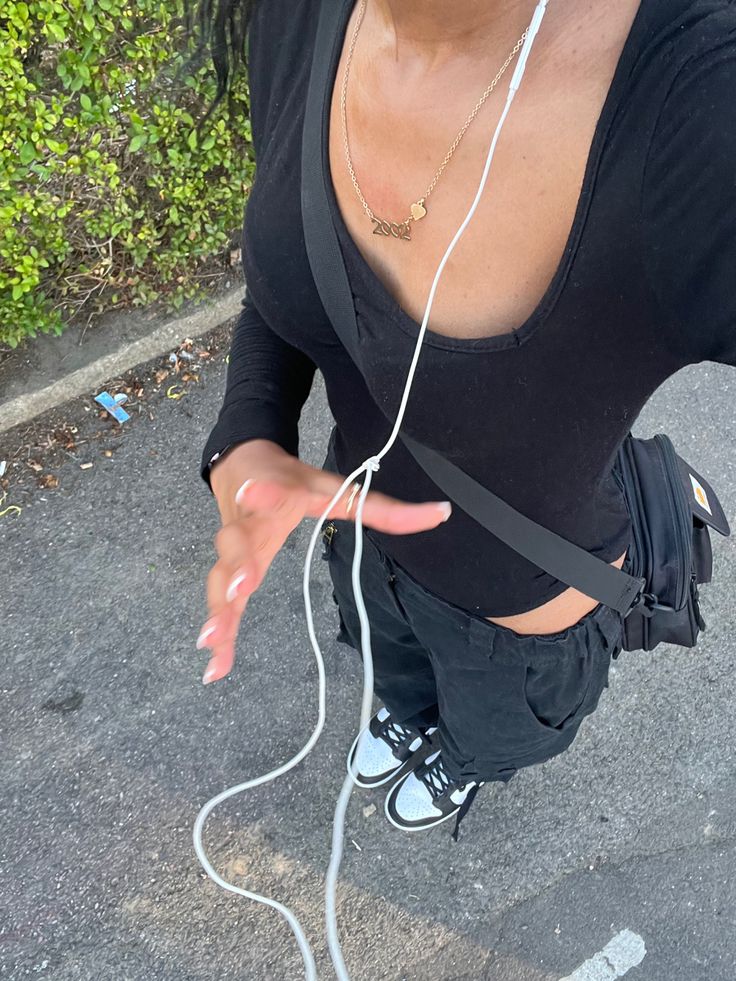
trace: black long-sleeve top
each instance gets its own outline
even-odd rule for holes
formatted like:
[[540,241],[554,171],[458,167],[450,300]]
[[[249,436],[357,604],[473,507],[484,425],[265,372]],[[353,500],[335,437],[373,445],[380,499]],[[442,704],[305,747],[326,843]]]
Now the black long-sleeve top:
[[[597,124],[575,218],[561,263],[539,306],[517,331],[478,340],[451,338],[427,331],[404,425],[405,432],[441,452],[520,511],[610,563],[629,545],[630,521],[610,470],[617,449],[652,393],[682,366],[708,360],[736,365],[736,5],[730,0],[642,0]],[[335,446],[340,472],[347,473],[383,446],[396,413],[419,327],[391,298],[350,237],[330,187],[332,212],[355,302],[363,370],[356,368],[324,313],[306,255],[300,205],[301,134],[318,11],[322,1],[341,4],[343,34],[353,0],[259,0],[248,39],[251,116],[257,171],[242,230],[247,289],[232,345],[224,404],[203,451],[201,473],[206,482],[212,455],[229,445],[253,438],[271,439],[295,455],[298,451],[298,419],[317,367],[322,372],[336,425]],[[568,586],[522,558],[456,507],[449,521],[431,532],[403,536],[377,535],[383,548],[423,586],[448,601],[485,617],[523,613],[561,594]],[[372,483],[376,489],[405,500],[440,500],[444,497],[398,440]]]

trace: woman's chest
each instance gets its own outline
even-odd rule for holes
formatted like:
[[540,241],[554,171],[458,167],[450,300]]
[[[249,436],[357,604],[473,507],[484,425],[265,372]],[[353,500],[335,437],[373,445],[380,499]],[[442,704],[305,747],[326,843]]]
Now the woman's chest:
[[[600,48],[610,62],[607,73],[584,71],[545,93],[524,82],[505,125],[483,199],[444,273],[434,304],[416,385],[443,389],[449,368],[470,399],[492,391],[504,405],[517,402],[519,394],[535,398],[547,370],[558,389],[572,386],[582,374],[598,387],[600,371],[619,375],[623,350],[659,351],[636,230],[643,143],[650,124],[630,101],[622,101],[628,70],[627,64],[607,109],[603,111],[622,41],[618,36]],[[475,119],[427,202],[427,215],[414,225],[412,242],[376,236],[350,180],[342,137],[339,97],[342,64],[336,64],[333,91],[325,95],[328,121],[323,146],[332,217],[326,207],[320,220],[337,228],[354,298],[362,346],[362,372],[373,395],[387,404],[400,392],[436,266],[473,198],[499,107],[487,102],[488,117]],[[306,251],[302,207],[304,189],[301,162],[310,62],[306,59],[293,80],[270,99],[255,184],[246,211],[243,255],[247,282],[257,305],[278,335],[310,356],[326,374],[334,361],[342,366],[340,341],[326,317]],[[438,93],[430,93],[412,114],[400,100],[404,115],[391,115],[397,101],[372,90],[372,102],[348,130],[355,171],[367,200],[391,219],[402,219],[455,132],[455,121],[437,137],[431,124],[445,117]],[[458,95],[455,116],[463,119],[465,103]],[[412,173],[401,171],[408,160]]]
[[[596,52],[555,70],[554,58],[535,74],[533,62],[503,127],[483,194],[471,220],[448,261],[433,305],[430,326],[434,332],[451,337],[472,339],[510,333],[527,321],[550,289],[572,244],[576,223],[583,220],[585,183],[590,174],[597,127],[636,6],[628,2],[597,42]],[[453,152],[452,146],[479,93],[435,80],[426,87],[403,87],[387,78],[378,84],[379,68],[368,61],[361,74],[351,74],[343,93],[348,46],[340,57],[330,108],[329,158],[332,186],[346,229],[383,287],[412,319],[421,323],[435,270],[476,195],[492,137],[505,101],[512,65],[470,124]],[[424,198],[427,214],[409,224],[411,240],[383,234],[387,222],[402,223],[411,213],[411,204]]]

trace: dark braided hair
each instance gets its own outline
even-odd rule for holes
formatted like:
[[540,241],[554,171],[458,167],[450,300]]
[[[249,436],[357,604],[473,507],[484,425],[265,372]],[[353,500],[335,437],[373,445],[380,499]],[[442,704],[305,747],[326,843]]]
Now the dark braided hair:
[[204,119],[208,117],[223,98],[231,93],[234,80],[245,61],[247,29],[256,0],[184,0],[185,17],[184,22],[188,36],[194,40],[195,48],[186,66],[199,65],[208,58],[212,61],[217,81],[217,88],[214,98]]

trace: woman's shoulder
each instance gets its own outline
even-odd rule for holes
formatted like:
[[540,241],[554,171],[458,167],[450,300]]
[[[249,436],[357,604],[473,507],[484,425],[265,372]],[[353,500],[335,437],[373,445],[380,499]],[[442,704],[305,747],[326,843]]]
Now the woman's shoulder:
[[304,85],[311,65],[318,18],[322,2],[331,2],[331,0],[255,0],[248,31],[248,49],[247,58],[251,121],[256,154],[266,138],[266,134],[278,117],[281,106],[288,104],[290,97]]
[[652,283],[664,309],[670,337],[686,353],[688,361],[713,360],[736,365],[736,294],[733,289],[733,270],[736,263],[736,196],[733,192],[734,161],[736,157],[736,2],[732,0],[675,0],[683,6],[666,47],[668,68],[664,96],[656,107],[656,123],[646,157],[641,203],[647,245],[646,258]]
[[734,55],[736,48],[736,0],[654,0],[654,22],[659,29],[656,33],[657,47],[677,76],[694,64],[708,59],[717,54]]
[[650,160],[669,144],[673,135],[685,127],[691,135],[719,120],[722,111],[725,119],[733,119],[733,110],[736,106],[736,0],[641,0],[639,37],[634,54],[625,102],[641,122],[648,147],[646,156]]
[[320,9],[324,0],[254,0],[249,30],[249,60],[255,60],[258,69],[286,64],[288,60],[298,61],[311,51]]
[[[659,137],[665,137],[686,124],[691,129],[733,119],[736,102],[736,0],[676,0],[683,8],[671,22],[671,30],[664,52],[668,66],[667,85],[659,116]],[[729,139],[735,137],[731,127],[717,126]],[[657,0],[666,4],[668,0]]]

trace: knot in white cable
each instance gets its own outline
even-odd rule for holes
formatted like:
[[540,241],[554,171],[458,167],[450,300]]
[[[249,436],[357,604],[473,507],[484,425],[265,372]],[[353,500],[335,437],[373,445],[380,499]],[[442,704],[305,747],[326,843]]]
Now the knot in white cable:
[[370,470],[375,473],[381,468],[380,459],[377,455],[369,458],[365,461],[363,465],[366,470]]

